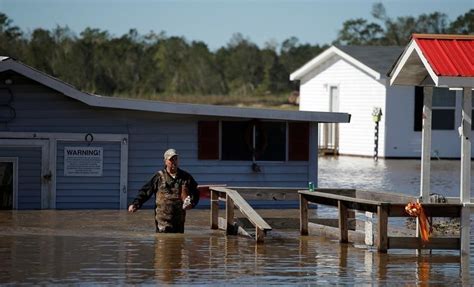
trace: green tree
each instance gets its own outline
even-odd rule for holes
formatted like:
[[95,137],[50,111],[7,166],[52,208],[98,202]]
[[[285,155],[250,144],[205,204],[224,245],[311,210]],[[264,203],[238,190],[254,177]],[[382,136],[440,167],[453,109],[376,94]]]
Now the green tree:
[[450,33],[459,34],[474,34],[474,9],[472,9],[463,15],[458,16],[457,19],[450,24],[448,29]]
[[[374,22],[369,22],[365,19],[351,19],[344,22],[342,28],[339,32],[338,37],[335,42],[336,44],[351,45],[403,45],[407,44],[410,38],[413,33],[431,33],[440,34],[447,33],[449,28],[447,14],[436,12],[429,14],[421,14],[416,18],[411,16],[403,17],[399,17],[394,20],[388,16],[382,3],[375,3],[372,9],[372,15],[378,23]],[[463,23],[464,19],[459,21]]]
[[239,33],[233,35],[227,46],[219,49],[216,56],[218,68],[223,74],[226,80],[230,93],[244,95],[249,95],[253,93],[263,79],[263,66],[261,53],[257,45],[246,39]]

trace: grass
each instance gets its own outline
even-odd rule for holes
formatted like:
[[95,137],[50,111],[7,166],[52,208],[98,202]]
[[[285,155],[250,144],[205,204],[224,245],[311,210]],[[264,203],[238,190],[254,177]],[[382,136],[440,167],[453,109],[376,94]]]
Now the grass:
[[[290,110],[298,110],[298,106],[289,103],[288,98],[289,94],[279,94],[275,95],[271,94],[246,96],[238,95],[197,95],[155,94],[145,95],[135,99],[140,99],[160,101],[180,103],[203,104],[230,106],[247,107],[262,108],[268,108]],[[130,98],[130,95],[114,95],[115,97]]]

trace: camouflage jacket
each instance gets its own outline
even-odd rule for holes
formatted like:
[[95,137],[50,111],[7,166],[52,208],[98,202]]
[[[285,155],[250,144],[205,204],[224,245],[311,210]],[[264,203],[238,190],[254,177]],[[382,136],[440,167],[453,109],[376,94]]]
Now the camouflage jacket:
[[155,221],[158,232],[184,232],[185,209],[183,211],[183,200],[188,194],[191,199],[191,206],[195,207],[199,200],[199,193],[196,182],[190,174],[180,169],[179,168],[175,179],[164,169],[159,171],[140,189],[136,198],[132,203],[138,209],[153,195],[155,195]]

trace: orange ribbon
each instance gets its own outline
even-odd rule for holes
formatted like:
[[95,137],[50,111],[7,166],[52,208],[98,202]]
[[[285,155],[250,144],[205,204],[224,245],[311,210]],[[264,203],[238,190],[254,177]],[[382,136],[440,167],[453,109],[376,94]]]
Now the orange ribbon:
[[422,206],[419,202],[411,202],[406,205],[405,210],[409,215],[414,217],[418,217],[418,218],[420,225],[420,229],[421,237],[423,242],[428,242],[429,240],[429,236],[430,232],[428,220],[426,215]]

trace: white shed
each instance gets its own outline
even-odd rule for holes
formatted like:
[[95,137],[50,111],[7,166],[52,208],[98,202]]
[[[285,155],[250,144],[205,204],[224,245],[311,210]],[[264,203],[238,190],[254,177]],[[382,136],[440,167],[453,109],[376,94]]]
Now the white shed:
[[[300,111],[341,111],[351,114],[351,124],[340,126],[336,124],[320,124],[319,148],[341,154],[363,156],[374,156],[375,140],[375,125],[372,114],[375,108],[379,108],[382,113],[378,127],[378,147],[377,152],[379,157],[408,158],[419,158],[421,154],[421,132],[423,97],[423,88],[416,86],[390,86],[387,73],[403,51],[403,47],[389,46],[332,46],[291,74],[290,80],[300,80]],[[446,88],[435,88],[433,94],[433,113],[437,114],[433,123],[433,144],[431,156],[446,158],[460,158],[460,140],[456,137],[457,131],[456,123],[461,121],[461,91],[451,91]]]

